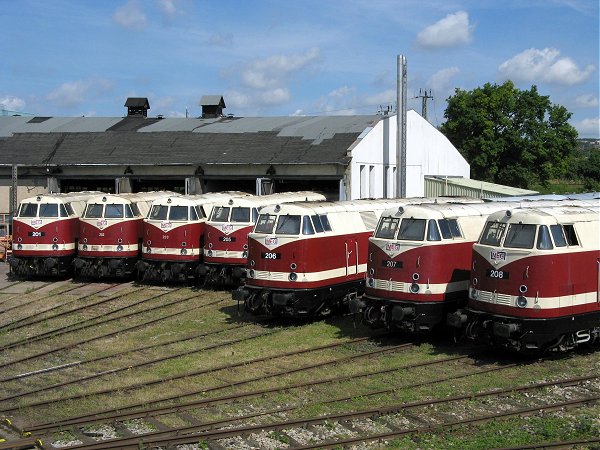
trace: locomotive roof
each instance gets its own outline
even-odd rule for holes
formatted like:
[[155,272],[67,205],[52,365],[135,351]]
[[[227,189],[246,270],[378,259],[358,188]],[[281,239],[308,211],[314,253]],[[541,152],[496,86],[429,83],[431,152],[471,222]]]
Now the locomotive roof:
[[[382,211],[386,209],[423,201],[422,197],[412,199],[364,199],[343,201],[325,202],[307,202],[271,205],[260,211],[282,214],[300,214],[304,215],[319,214],[325,214],[335,212],[349,212],[353,211],[357,212],[368,211]],[[275,210],[279,207],[279,210]]]
[[218,202],[215,206],[252,207],[263,207],[280,203],[303,202],[317,202],[321,200],[325,200],[325,196],[321,194],[309,191],[299,191],[297,192],[289,192],[279,193],[261,196],[252,196],[232,198],[225,202]]
[[240,197],[254,197],[250,194],[239,191],[227,191],[221,192],[190,195],[182,195],[178,194],[160,197],[153,201],[153,205],[176,205],[183,206],[181,205],[191,206],[200,204],[215,203],[223,200],[224,199],[228,199]]
[[86,201],[90,198],[101,194],[101,192],[97,191],[80,191],[82,192],[66,193],[42,194],[27,198],[23,199],[20,203],[24,203],[47,202],[65,203],[75,201]]
[[165,191],[154,191],[152,192],[129,193],[117,194],[102,194],[91,197],[88,199],[88,203],[111,203],[109,204],[118,203],[135,203],[141,201],[150,202],[156,199],[174,194],[173,192]]
[[[509,208],[490,215],[489,220],[513,222],[520,222],[533,224],[581,222],[590,221],[596,221],[600,220],[600,205],[596,206],[584,206],[569,205],[565,206],[555,206],[528,208]],[[510,216],[506,213],[509,212]]]

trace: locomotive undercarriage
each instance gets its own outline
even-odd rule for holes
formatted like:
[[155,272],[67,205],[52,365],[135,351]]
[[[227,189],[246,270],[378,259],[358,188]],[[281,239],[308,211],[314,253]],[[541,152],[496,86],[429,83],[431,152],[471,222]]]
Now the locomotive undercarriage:
[[173,282],[183,282],[193,280],[197,281],[199,277],[199,262],[193,262],[155,261],[141,260],[135,264],[135,268],[138,281],[160,282],[164,283]]
[[448,316],[448,325],[462,330],[465,338],[477,341],[481,341],[522,353],[538,353],[561,352],[571,350],[581,345],[600,345],[600,312],[569,316],[552,319],[519,319],[512,317],[493,315],[483,312],[468,309],[459,310]]
[[346,311],[351,300],[364,290],[364,282],[357,281],[316,289],[269,289],[251,288],[247,286],[238,288],[232,292],[232,298],[239,302],[244,301],[245,310],[255,314],[264,314],[273,316],[297,318],[322,317]]
[[466,304],[466,300],[446,300],[442,302],[413,302],[389,300],[365,295],[354,300],[350,303],[350,310],[354,313],[362,313],[362,321],[372,328],[381,328],[396,329],[413,333],[428,333],[439,325],[444,323],[447,314],[456,310],[462,304]]
[[200,276],[204,277],[204,284],[209,286],[218,287],[239,286],[244,280],[246,273],[244,266],[223,265],[213,264],[204,264],[199,269]]
[[134,271],[137,258],[97,258],[77,257],[73,262],[75,276],[83,278],[125,278],[131,276]]
[[25,278],[37,276],[61,276],[70,273],[73,256],[59,257],[16,257],[10,254],[8,261],[10,268],[10,272],[19,277]]

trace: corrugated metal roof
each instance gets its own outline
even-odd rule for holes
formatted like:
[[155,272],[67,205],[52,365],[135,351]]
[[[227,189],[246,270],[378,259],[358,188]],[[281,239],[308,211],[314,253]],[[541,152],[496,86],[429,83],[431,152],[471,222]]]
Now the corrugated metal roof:
[[529,190],[472,179],[461,178],[426,176],[425,179],[426,189],[425,196],[438,196],[442,195],[455,196],[468,196],[480,198],[537,194],[537,191]]
[[178,118],[51,118],[40,123],[27,123],[32,118],[16,117],[0,117],[0,130],[7,139],[0,140],[0,165],[13,164],[36,165],[46,164],[69,165],[104,164],[347,164],[346,152],[365,129],[378,120],[380,116],[325,116],[321,117],[275,117],[202,119]]

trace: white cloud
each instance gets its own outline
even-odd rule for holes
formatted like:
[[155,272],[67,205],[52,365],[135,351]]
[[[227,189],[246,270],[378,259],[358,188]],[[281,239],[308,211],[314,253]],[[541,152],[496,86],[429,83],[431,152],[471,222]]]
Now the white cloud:
[[21,111],[25,108],[26,102],[22,99],[17,97],[11,96],[6,96],[1,98],[0,99],[0,109],[3,109],[13,111]]
[[599,102],[598,97],[595,96],[591,94],[586,94],[588,95],[583,95],[576,98],[575,102],[577,106],[582,107],[597,107],[599,106]]
[[451,67],[449,68],[445,68],[440,70],[431,76],[427,82],[426,85],[430,87],[434,92],[443,93],[450,91],[453,91],[454,83],[451,83],[451,79],[457,75],[460,71],[458,67]]
[[113,20],[119,25],[125,28],[136,30],[142,30],[147,26],[148,22],[139,0],[129,0],[126,4],[118,8],[113,15]]
[[580,136],[581,137],[600,138],[600,116],[595,118],[584,119],[578,122],[573,123],[573,125],[577,130]]
[[470,24],[468,13],[464,11],[460,11],[449,15],[434,24],[427,27],[418,33],[417,38],[418,45],[428,48],[444,48],[457,46],[467,44],[472,41],[472,34],[474,30],[474,25]]
[[499,70],[502,75],[507,78],[515,81],[542,82],[565,85],[574,85],[586,81],[595,70],[594,65],[588,65],[583,71],[568,57],[560,57],[560,51],[553,48],[546,48],[542,50],[530,48],[516,55],[499,66]]
[[251,61],[242,72],[242,81],[245,86],[256,89],[273,89],[282,86],[292,74],[301,70],[319,58],[319,50],[316,48],[311,48],[305,54],[286,56],[288,55],[277,55],[264,59]]
[[49,93],[46,97],[48,101],[60,107],[68,108],[77,106],[86,102],[90,98],[94,98],[111,90],[112,88],[112,82],[104,79],[93,79],[91,80],[80,80],[63,83],[61,86]]
[[160,11],[162,15],[163,23],[166,24],[170,24],[180,15],[185,13],[179,8],[177,0],[156,0]]

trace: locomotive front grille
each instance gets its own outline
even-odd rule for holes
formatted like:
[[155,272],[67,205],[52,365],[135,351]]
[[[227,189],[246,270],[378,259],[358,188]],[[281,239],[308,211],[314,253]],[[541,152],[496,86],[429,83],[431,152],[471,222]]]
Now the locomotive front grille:
[[478,292],[478,300],[486,302],[492,302],[493,298],[493,293],[489,291],[484,291],[482,290]]
[[259,271],[255,271],[255,275],[254,278],[260,280],[286,281],[288,279],[287,278],[285,273],[277,272]]
[[503,294],[497,294],[496,301],[497,304],[507,305],[511,305],[512,303],[512,297],[511,295]]
[[397,292],[403,292],[401,293],[407,292],[406,285],[406,283],[402,282],[391,281],[391,290]]

